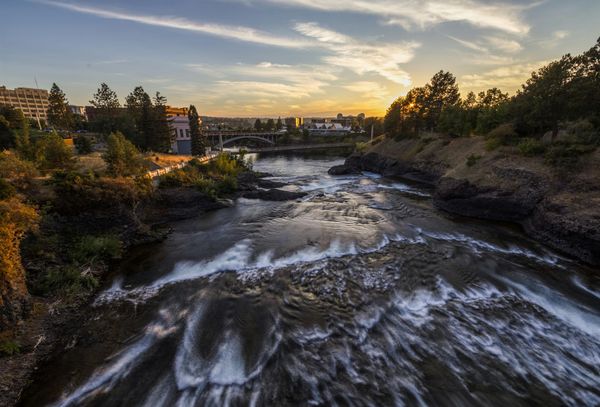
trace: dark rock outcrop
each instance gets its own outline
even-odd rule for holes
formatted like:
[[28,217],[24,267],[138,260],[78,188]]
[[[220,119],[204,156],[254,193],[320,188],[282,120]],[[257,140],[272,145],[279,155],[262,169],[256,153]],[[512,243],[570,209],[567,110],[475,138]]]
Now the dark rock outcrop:
[[178,187],[176,188],[168,188],[157,191],[154,201],[146,208],[144,217],[146,222],[151,223],[163,223],[192,218],[210,210],[223,208],[229,206],[223,201],[216,200],[204,194],[195,188]]
[[[442,210],[460,215],[484,219],[515,222],[522,225],[528,235],[557,250],[593,265],[600,265],[600,186],[588,181],[554,176],[541,168],[521,162],[514,164],[505,156],[499,155],[480,164],[480,168],[465,170],[464,161],[447,159],[462,153],[444,143],[439,150],[446,150],[440,153],[414,154],[396,154],[392,156],[382,151],[372,151],[365,154],[354,154],[347,158],[343,167],[343,171],[359,170],[375,172],[385,176],[398,177],[421,182],[435,186],[434,205]],[[335,167],[329,171],[337,172],[342,170]]]
[[358,174],[362,171],[354,167],[344,164],[332,167],[328,170],[328,174],[333,175],[343,175]]

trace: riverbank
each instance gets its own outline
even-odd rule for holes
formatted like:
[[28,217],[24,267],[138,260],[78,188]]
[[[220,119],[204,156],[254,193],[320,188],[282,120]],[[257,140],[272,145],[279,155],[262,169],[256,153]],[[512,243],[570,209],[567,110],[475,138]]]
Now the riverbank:
[[[110,232],[113,236],[119,236],[123,243],[119,258],[125,258],[134,249],[142,245],[157,243],[165,239],[170,232],[170,223],[193,218],[214,210],[232,206],[235,199],[241,197],[277,200],[295,199],[303,195],[278,189],[287,184],[264,180],[268,175],[246,170],[237,175],[235,190],[220,197],[210,196],[193,186],[185,186],[158,188],[132,209],[116,208],[110,205],[102,209],[88,209],[84,216],[64,217],[52,225],[61,231],[66,224],[72,230],[100,233]],[[85,340],[77,331],[86,317],[101,284],[92,289],[83,290],[73,297],[31,295],[28,302],[29,316],[11,329],[0,332],[0,342],[14,347],[12,355],[0,355],[0,406],[16,405],[22,391],[29,383],[34,372],[58,349],[68,349]],[[118,263],[116,259],[102,267],[92,266],[88,272],[101,282]],[[40,254],[32,251],[22,258],[29,268],[39,268],[35,256]],[[70,250],[61,245],[59,251]]]
[[513,222],[520,224],[528,235],[559,251],[592,265],[600,265],[600,153],[599,149],[581,157],[577,166],[573,168],[553,167],[545,163],[543,157],[526,157],[519,154],[514,147],[504,147],[488,152],[484,137],[452,138],[434,136],[426,138],[411,138],[398,141],[385,139],[364,152],[354,154],[347,159],[344,166],[332,169],[331,173],[338,174],[360,170],[376,172],[385,176],[398,177],[429,184],[435,186],[434,203],[438,208],[451,213],[477,218]]

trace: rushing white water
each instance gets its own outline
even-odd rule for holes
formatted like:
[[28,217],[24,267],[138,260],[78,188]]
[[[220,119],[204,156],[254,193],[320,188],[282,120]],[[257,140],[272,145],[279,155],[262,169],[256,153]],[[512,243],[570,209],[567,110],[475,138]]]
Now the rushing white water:
[[[336,178],[324,174],[340,160],[277,157],[258,160],[255,167],[291,184],[286,189],[307,191],[310,195],[299,201],[277,203],[240,199],[236,205],[178,225],[167,242],[134,255],[96,300],[94,312],[81,328],[87,340],[58,357],[43,375],[53,379],[34,384],[23,405],[125,405],[129,406],[282,405],[570,405],[600,405],[600,284],[597,275],[503,225],[450,220],[432,208],[429,189],[368,173]],[[99,362],[79,372],[73,361],[86,359],[89,354],[99,355]]]

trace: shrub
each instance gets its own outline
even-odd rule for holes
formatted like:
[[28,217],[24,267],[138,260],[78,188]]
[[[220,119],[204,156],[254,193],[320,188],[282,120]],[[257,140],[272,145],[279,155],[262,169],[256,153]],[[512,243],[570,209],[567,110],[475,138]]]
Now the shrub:
[[600,130],[595,128],[593,124],[588,120],[583,119],[577,121],[568,123],[566,127],[567,134],[569,134],[576,142],[584,144],[595,145],[600,145]]
[[78,136],[74,141],[75,146],[79,154],[89,154],[93,151],[92,144],[91,140],[88,137],[84,136]]
[[493,150],[503,145],[509,145],[514,144],[517,139],[517,135],[512,124],[508,123],[499,126],[495,128],[486,135],[486,149],[489,151]]
[[119,132],[109,134],[107,141],[107,150],[103,156],[103,158],[107,164],[109,174],[115,177],[124,176],[136,176],[140,175],[145,171],[146,167],[142,156],[134,145]]
[[54,132],[39,139],[35,145],[35,159],[41,169],[64,169],[71,168],[74,162],[72,148],[66,144],[63,138]]
[[83,274],[77,267],[71,266],[65,266],[63,267],[55,267],[50,269],[35,282],[32,287],[32,291],[36,294],[41,295],[62,294],[68,297],[75,297],[83,295],[97,289],[99,282],[92,274]]
[[16,191],[14,187],[6,180],[2,178],[0,178],[0,200],[4,200],[9,198],[15,195]]
[[482,157],[478,155],[477,155],[472,154],[467,157],[466,164],[469,167],[471,167],[475,165]]
[[92,263],[97,260],[111,260],[120,258],[122,253],[123,245],[119,237],[115,235],[93,236],[88,235],[82,237],[79,241],[75,243],[72,253],[72,256],[74,260],[80,263]]
[[13,153],[9,151],[5,151],[0,153],[0,177],[10,181],[19,188],[24,187],[31,183],[32,178],[33,178],[39,174],[32,162],[22,160]]
[[19,344],[17,342],[10,340],[6,340],[1,342],[0,343],[0,354],[7,356],[10,356],[18,354],[21,352],[21,348]]
[[521,140],[517,146],[521,154],[525,156],[533,156],[540,155],[544,153],[546,148],[539,140],[531,138],[526,138]]
[[595,149],[593,146],[577,144],[560,143],[555,143],[548,148],[545,154],[545,162],[550,165],[560,168],[571,169],[577,167],[580,157],[591,152]]

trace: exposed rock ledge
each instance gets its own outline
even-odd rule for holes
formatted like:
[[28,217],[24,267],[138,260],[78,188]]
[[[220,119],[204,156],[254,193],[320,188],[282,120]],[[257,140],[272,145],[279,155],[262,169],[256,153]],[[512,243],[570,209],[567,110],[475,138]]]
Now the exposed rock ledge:
[[[385,140],[364,154],[355,154],[346,159],[345,168],[376,172],[386,176],[394,176],[435,185],[434,204],[440,209],[457,214],[485,219],[515,222],[521,224],[527,234],[557,250],[593,265],[600,265],[600,150],[582,158],[580,169],[568,173],[548,167],[541,158],[525,158],[507,148],[491,152],[485,151],[483,138],[461,138],[457,139],[433,138],[428,141],[413,139],[399,141]],[[471,155],[471,166],[466,165]]]

